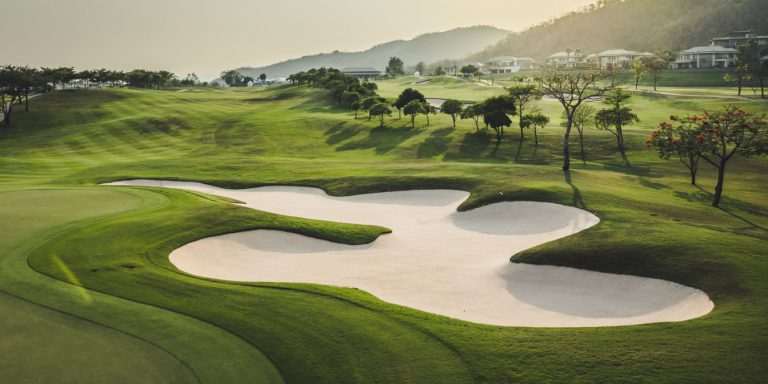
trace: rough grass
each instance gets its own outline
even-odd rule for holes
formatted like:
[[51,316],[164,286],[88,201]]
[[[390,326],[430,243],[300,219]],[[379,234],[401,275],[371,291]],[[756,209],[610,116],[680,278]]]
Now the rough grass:
[[[576,382],[647,383],[760,382],[768,373],[764,358],[768,343],[768,263],[765,258],[768,238],[768,202],[765,197],[767,164],[763,159],[735,160],[729,170],[722,210],[709,207],[714,171],[703,168],[700,188],[688,185],[685,169],[674,161],[661,161],[640,145],[653,126],[670,115],[716,108],[729,100],[651,95],[635,97],[633,105],[643,122],[628,129],[631,167],[623,166],[609,133],[588,130],[586,165],[574,158],[574,169],[568,176],[559,171],[561,131],[556,104],[542,102],[539,107],[554,120],[543,132],[541,146],[534,148],[530,134],[521,145],[513,127],[500,145],[474,133],[473,123],[464,121],[454,130],[447,115],[434,117],[429,128],[420,118],[413,130],[407,120],[389,119],[385,128],[336,107],[320,91],[280,86],[272,89],[185,92],[109,91],[61,92],[33,99],[30,113],[17,112],[13,128],[0,130],[0,191],[5,191],[0,226],[14,237],[0,244],[0,290],[75,315],[153,343],[177,357],[175,361],[152,360],[153,367],[171,372],[180,360],[204,382],[259,382],[282,377],[287,382],[489,382]],[[589,329],[543,329],[492,327],[458,321],[388,304],[358,290],[302,284],[238,284],[201,279],[178,272],[166,259],[172,249],[202,237],[257,228],[282,229],[347,243],[366,243],[387,230],[282,217],[250,210],[202,194],[142,188],[98,187],[95,183],[127,178],[152,178],[194,180],[232,188],[280,184],[318,186],[335,195],[421,188],[454,188],[473,192],[461,210],[503,200],[548,201],[582,207],[598,214],[603,222],[588,231],[511,256],[515,261],[568,266],[667,279],[705,290],[717,303],[714,312],[702,318],[682,323]],[[476,97],[483,92],[463,88],[476,85],[447,81],[424,93],[429,97],[444,97],[440,92]],[[70,278],[75,275],[95,301],[86,305]],[[47,364],[51,371],[82,372],[81,365]],[[766,104],[738,100],[747,109],[766,112]],[[1,370],[4,381],[19,381],[18,371]],[[94,343],[80,348],[98,356],[101,347]],[[71,276],[57,266],[56,257],[71,271]],[[43,338],[33,327],[23,331]],[[44,188],[39,196],[27,191]],[[13,349],[30,351],[17,343]]]

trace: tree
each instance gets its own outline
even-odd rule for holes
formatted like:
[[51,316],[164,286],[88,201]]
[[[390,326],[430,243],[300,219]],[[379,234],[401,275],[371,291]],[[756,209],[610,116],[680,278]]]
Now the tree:
[[424,95],[420,92],[411,88],[407,88],[401,92],[397,99],[393,104],[398,111],[399,114],[399,118],[401,118],[400,114],[403,107],[413,100],[417,100],[421,102],[426,102]]
[[388,75],[393,76],[397,76],[405,74],[403,61],[397,57],[390,57],[388,64],[385,71]]
[[229,86],[236,86],[242,83],[243,79],[243,75],[239,72],[235,70],[229,70],[227,71],[223,71],[220,75],[223,81]]
[[262,83],[266,81],[267,79],[267,75],[265,73],[261,73],[259,76],[259,79]]
[[20,103],[25,93],[25,89],[24,70],[26,67],[9,66],[0,67],[0,108],[2,109],[5,125],[10,125],[14,105]]
[[482,104],[483,121],[496,132],[497,145],[500,141],[504,133],[504,127],[508,127],[512,124],[509,115],[516,115],[515,105],[509,96],[497,96],[486,99]]
[[630,71],[635,80],[635,89],[637,90],[639,86],[639,83],[643,76],[648,70],[643,60],[635,60],[632,64]]
[[535,145],[539,145],[538,133],[538,129],[544,128],[550,121],[550,119],[539,111],[534,110],[530,113],[525,115],[520,118],[522,125],[526,128],[534,130]]
[[[595,109],[588,105],[584,105],[577,109],[573,117],[573,126],[577,131],[579,135],[580,151],[582,162],[586,165],[584,142],[584,132],[585,128],[594,122]],[[563,114],[561,126],[565,127],[567,117]]]
[[370,114],[379,118],[380,123],[380,127],[383,128],[384,126],[384,121],[385,117],[392,115],[392,111],[388,105],[384,103],[378,103],[373,105],[370,110]]
[[370,112],[372,108],[375,104],[382,103],[386,103],[386,99],[384,99],[380,97],[375,96],[371,96],[366,98],[362,100],[360,104],[360,108],[364,110],[369,112],[368,117],[369,122],[371,119],[371,114]]
[[360,107],[361,96],[358,92],[345,91],[342,97],[345,104],[351,109],[355,111],[355,119],[357,119],[357,113]]
[[189,73],[181,82],[182,85],[187,86],[193,86],[198,85],[200,81],[199,80],[198,76],[194,73]]
[[654,92],[658,91],[657,90],[657,85],[660,78],[661,73],[669,68],[670,61],[669,60],[669,54],[665,52],[658,52],[657,56],[651,57],[644,57],[640,59],[643,65],[652,76]]
[[470,65],[463,66],[460,70],[461,73],[465,76],[474,77],[479,71],[479,69],[473,65],[469,64]]
[[418,100],[412,100],[406,104],[403,108],[403,112],[405,115],[410,116],[411,121],[412,125],[412,128],[415,128],[415,115],[421,114],[425,112],[424,104]]
[[595,121],[598,128],[609,131],[616,136],[618,148],[626,165],[629,164],[626,154],[623,131],[623,127],[634,122],[639,122],[639,118],[627,105],[632,95],[619,88],[615,90],[602,102],[610,107],[599,111],[595,116]]
[[522,142],[524,138],[524,127],[522,119],[527,105],[534,100],[539,100],[543,97],[535,85],[519,85],[507,89],[509,95],[516,108],[517,112],[521,118],[519,126],[520,128],[520,141]]
[[442,65],[438,65],[435,69],[434,71],[434,75],[437,76],[442,76],[446,75],[446,71],[444,67]]
[[750,68],[748,64],[744,62],[739,58],[731,69],[731,72],[724,74],[724,80],[727,82],[735,82],[737,86],[737,95],[740,96],[742,95],[743,84],[751,81],[751,77]]
[[659,126],[659,130],[652,133],[651,138],[646,139],[646,148],[655,147],[660,158],[667,160],[673,156],[677,156],[680,161],[689,171],[692,185],[696,185],[696,178],[701,155],[704,151],[704,142],[698,140],[699,132],[698,126],[688,119],[680,120],[674,116],[675,120],[679,121],[678,127],[674,127],[670,122],[662,122]]
[[757,80],[757,83],[761,91],[761,98],[765,98],[764,85],[764,81],[765,77],[768,72],[768,62],[762,60],[760,49],[758,42],[754,39],[750,39],[747,43],[740,56],[748,72],[752,79]]
[[[729,160],[738,155],[745,157],[758,156],[768,153],[768,124],[765,115],[753,115],[733,105],[725,106],[724,111],[711,113],[705,112],[700,116],[696,115],[684,118],[672,116],[670,120],[678,122],[677,132],[684,131],[688,135],[695,135],[696,146],[691,147],[692,151],[718,170],[718,177],[712,204],[715,207],[719,207],[723,191],[726,167]],[[653,132],[653,139],[662,140],[665,135],[664,130]],[[672,129],[667,124],[667,130]]]
[[574,115],[584,102],[598,99],[608,92],[616,88],[618,84],[614,82],[607,85],[600,83],[611,75],[604,71],[591,70],[593,71],[575,72],[565,74],[557,71],[545,71],[536,80],[543,95],[548,96],[558,101],[563,108],[566,119],[565,133],[563,140],[563,170],[567,172],[570,168],[570,136]]
[[426,64],[422,61],[418,63],[417,64],[415,67],[415,71],[419,73],[419,75],[424,75],[426,72]]
[[440,108],[440,112],[451,116],[453,123],[453,127],[456,128],[456,119],[457,115],[461,113],[463,108],[463,104],[459,100],[453,99],[448,99],[443,102]]
[[427,120],[427,126],[431,125],[430,124],[430,118],[429,116],[437,113],[437,109],[427,101],[422,102],[422,104],[423,108],[423,112],[422,112],[425,116]]
[[478,103],[474,103],[476,104],[471,104],[464,108],[460,113],[460,119],[471,119],[475,122],[476,128],[476,132],[478,133],[480,132],[479,123],[480,118],[483,116],[482,109],[482,104]]

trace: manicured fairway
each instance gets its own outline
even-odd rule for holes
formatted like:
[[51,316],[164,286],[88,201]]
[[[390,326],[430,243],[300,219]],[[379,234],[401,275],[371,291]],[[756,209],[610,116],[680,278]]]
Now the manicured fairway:
[[[540,108],[552,118],[537,149],[529,137],[520,145],[514,125],[501,145],[474,134],[474,124],[463,120],[455,130],[446,116],[434,117],[429,128],[421,118],[413,130],[407,120],[390,119],[384,128],[331,105],[323,92],[306,88],[279,87],[275,89],[162,91],[114,90],[58,92],[30,100],[31,112],[18,111],[11,129],[0,125],[0,292],[0,307],[14,309],[0,324],[0,333],[15,332],[15,342],[2,344],[29,367],[45,365],[45,374],[75,382],[95,381],[113,371],[112,382],[136,382],[129,374],[141,369],[147,382],[268,382],[311,383],[370,382],[690,383],[713,382],[755,383],[768,376],[764,355],[768,347],[768,197],[768,160],[737,159],[730,166],[721,210],[709,207],[714,181],[712,169],[703,167],[699,187],[689,185],[685,169],[675,161],[662,161],[641,146],[650,129],[673,113],[692,113],[733,102],[752,111],[768,112],[768,103],[659,95],[637,95],[632,105],[643,122],[627,130],[632,167],[622,167],[610,133],[588,130],[586,165],[577,158],[569,176],[559,170],[561,134],[557,104],[541,101]],[[665,279],[706,291],[716,304],[713,313],[687,322],[624,327],[569,329],[510,328],[472,324],[388,304],[358,290],[303,284],[237,284],[191,277],[175,269],[166,258],[174,248],[205,237],[260,228],[278,229],[349,244],[369,243],[388,229],[295,219],[250,210],[210,196],[151,188],[101,187],[96,183],[137,178],[193,180],[230,188],[275,184],[318,186],[333,194],[411,189],[458,188],[472,193],[462,210],[502,200],[533,200],[577,206],[599,215],[602,223],[581,233],[514,255],[514,260]],[[497,89],[448,82],[421,89],[428,96],[477,100]],[[17,382],[30,378],[30,369],[0,369],[0,381]],[[381,89],[392,94],[409,85],[392,80]],[[58,325],[43,333],[34,327],[34,320]],[[40,339],[52,343],[46,352],[33,348]],[[55,351],[69,351],[72,360],[55,359]],[[73,275],[85,290],[74,287]]]

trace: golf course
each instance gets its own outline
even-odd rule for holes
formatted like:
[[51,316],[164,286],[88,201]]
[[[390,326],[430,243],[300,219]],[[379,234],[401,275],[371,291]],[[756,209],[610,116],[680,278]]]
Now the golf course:
[[[625,164],[609,131],[585,129],[585,159],[574,151],[570,172],[562,171],[561,104],[546,98],[534,104],[552,120],[538,132],[538,146],[529,130],[520,142],[515,122],[500,142],[479,132],[472,120],[458,120],[455,128],[449,115],[399,119],[396,112],[383,123],[338,105],[325,90],[296,84],[255,88],[88,89],[48,92],[29,100],[30,111],[16,110],[12,125],[0,127],[0,329],[4,329],[0,370],[1,382],[222,383],[596,383],[757,383],[768,377],[768,258],[768,159],[736,157],[729,161],[721,207],[711,206],[717,171],[703,162],[695,186],[677,159],[665,160],[645,144],[662,121],[734,105],[756,115],[768,113],[768,103],[729,88],[678,87],[649,92],[627,90],[640,121],[624,128],[629,164]],[[474,102],[505,93],[505,82],[492,86],[441,76],[424,83],[405,77],[377,82],[380,95],[394,98],[407,87],[417,89],[428,98]],[[468,258],[490,263],[483,271],[467,270]],[[512,268],[505,280],[493,274],[494,268]],[[503,302],[511,297],[520,302],[508,310]]]

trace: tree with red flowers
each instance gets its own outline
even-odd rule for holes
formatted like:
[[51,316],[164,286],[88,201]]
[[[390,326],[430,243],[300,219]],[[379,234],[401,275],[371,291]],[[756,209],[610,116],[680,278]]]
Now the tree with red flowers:
[[696,179],[699,163],[701,159],[701,154],[704,150],[703,143],[699,134],[698,126],[687,118],[681,120],[675,116],[671,116],[672,120],[680,122],[677,128],[668,122],[662,122],[659,126],[659,130],[652,133],[651,138],[646,139],[646,147],[650,148],[652,147],[656,148],[660,157],[667,160],[674,156],[678,158],[683,165],[688,169],[691,177],[691,184],[696,186]]
[[718,208],[722,196],[727,162],[737,154],[744,157],[757,156],[768,153],[768,123],[763,115],[753,115],[735,106],[731,105],[725,107],[723,111],[710,113],[704,112],[702,116],[692,116],[684,118],[672,116],[672,120],[678,122],[678,127],[673,127],[671,123],[662,123],[663,127],[658,131],[654,132],[650,143],[656,145],[661,154],[670,151],[660,149],[670,144],[663,143],[677,138],[680,150],[692,152],[688,156],[692,155],[704,160],[718,170],[718,177],[712,205]]

